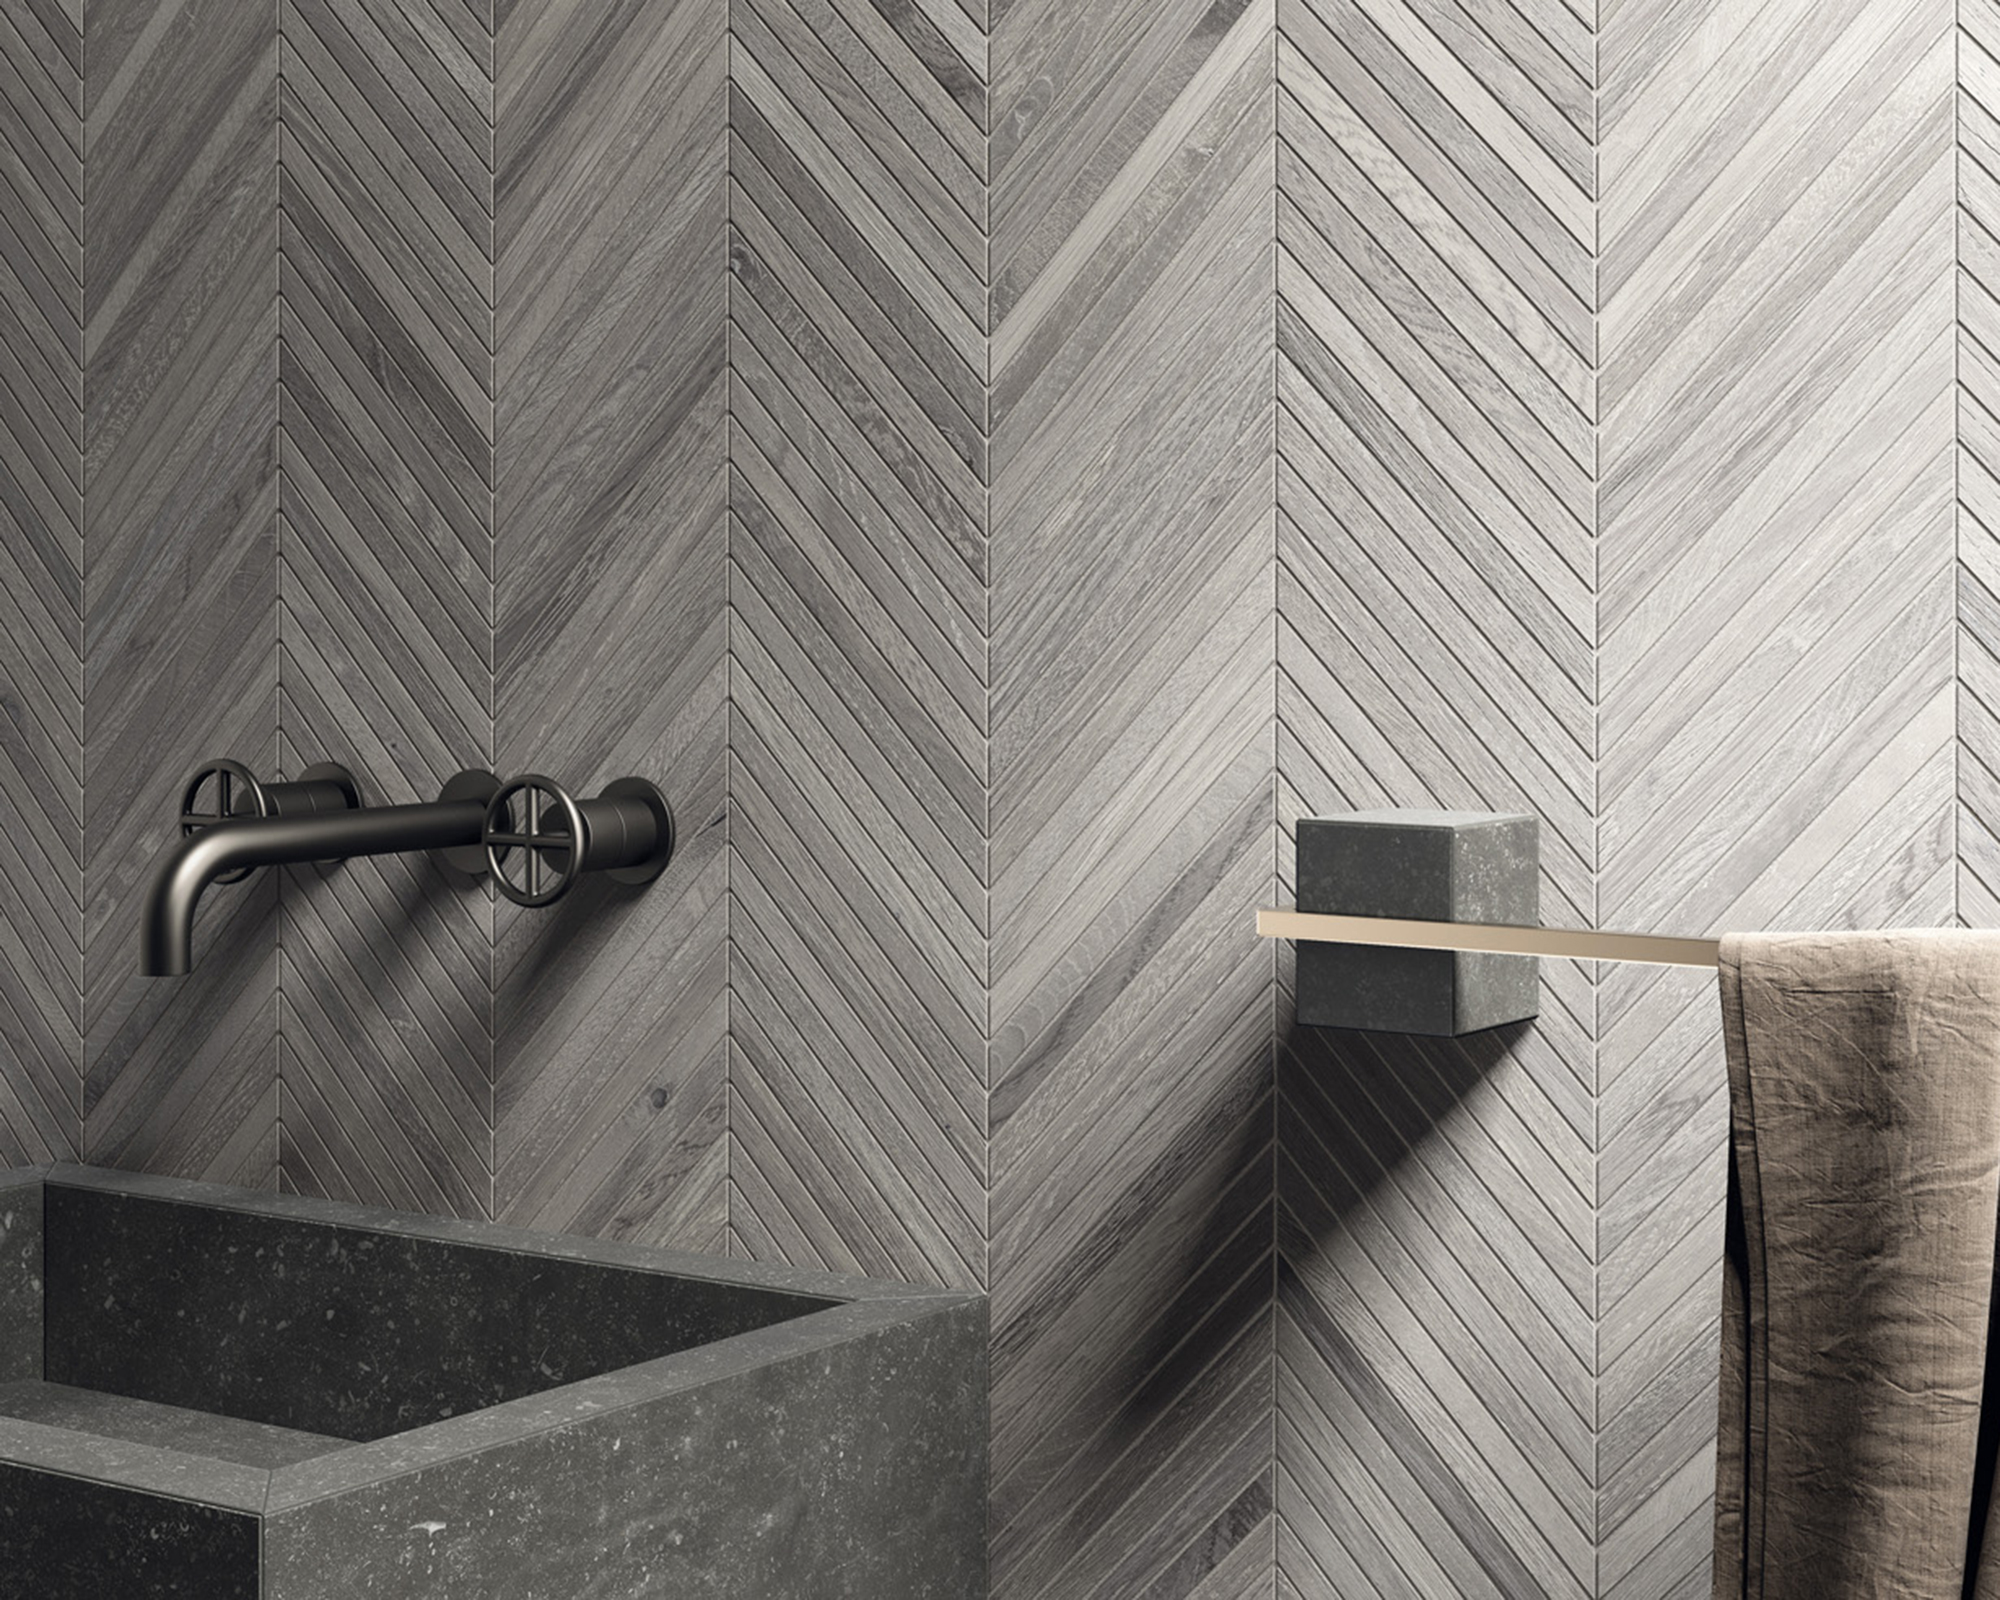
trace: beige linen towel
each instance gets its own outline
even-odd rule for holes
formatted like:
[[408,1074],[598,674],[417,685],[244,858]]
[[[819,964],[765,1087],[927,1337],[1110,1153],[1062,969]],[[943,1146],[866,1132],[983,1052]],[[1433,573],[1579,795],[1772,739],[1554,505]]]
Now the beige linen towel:
[[1726,1227],[1715,1577],[1716,1600],[2000,1600],[2000,1526],[1988,1535],[2000,1383],[1989,1386],[1989,1331],[1994,1319],[1996,1216],[2000,1216],[2000,932],[1733,935],[1722,941],[1720,968],[1731,1105],[1731,1173]]

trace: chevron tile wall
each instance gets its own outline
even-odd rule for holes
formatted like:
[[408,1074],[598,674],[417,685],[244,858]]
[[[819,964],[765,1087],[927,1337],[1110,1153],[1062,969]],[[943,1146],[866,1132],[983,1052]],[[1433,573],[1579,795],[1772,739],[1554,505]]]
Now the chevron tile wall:
[[1958,325],[1956,352],[1957,670],[1957,901],[1960,918],[1968,927],[2000,927],[2000,430],[2000,228],[2000,9],[1981,0],[1965,0],[1957,6],[1959,80],[1956,101],[1957,190],[1955,307]]
[[[0,0],[0,787],[0,1158],[88,1160],[988,1289],[994,1302],[991,1592],[1015,1600],[1453,1595],[1694,1596],[1705,1589],[1723,1098],[1710,983],[1551,962],[1537,1023],[1454,1044],[1293,1029],[1288,959],[1247,936],[1251,909],[1287,899],[1296,819],[1369,804],[1527,808],[1544,818],[1547,918],[1640,928],[1984,922],[2000,917],[2000,563],[1991,416],[1995,14],[1973,3],[1349,0],[170,0]],[[675,866],[645,894],[587,885],[550,913],[521,912],[394,860],[267,876],[208,900],[192,979],[131,978],[136,907],[185,771],[215,753],[276,773],[341,756],[380,800],[425,798],[460,765],[546,769],[587,793],[627,769],[661,777],[681,823]]]
[[[1843,2],[1752,17],[1722,6],[1650,34],[1619,16],[1603,28],[1599,651],[1601,914],[1605,926],[1668,928],[1937,925],[1954,921],[1953,452],[1953,19],[1951,5]],[[1713,1287],[1719,1258],[1726,1103],[1712,984],[1625,968],[1606,975],[1599,1011],[1600,1580],[1607,1595],[1706,1594],[1712,1454]]]
[[[491,7],[461,7],[453,21],[389,0],[283,0],[279,15],[279,765],[288,776],[338,751],[379,804],[433,799],[456,770],[493,764],[494,295],[493,50]],[[281,1183],[296,1192],[482,1217],[491,1206],[491,902],[451,884],[425,859],[384,857],[289,869],[284,887],[280,982]],[[391,942],[369,934],[386,926],[408,930]]]
[[[1526,9],[1311,0],[1280,18],[1280,398],[1300,426],[1281,436],[1281,823],[1323,808],[1386,803],[1531,807],[1545,818],[1545,917],[1643,929],[1940,924],[1976,912],[1980,660],[1992,660],[1968,515],[1953,612],[1953,20],[1949,6],[1619,7]],[[1280,1592],[1706,1594],[1713,1467],[1715,1315],[1726,1110],[1712,981],[1650,969],[1554,970],[1534,1029],[1469,1051],[1322,1035],[1280,1057]]]
[[14,821],[0,852],[0,1045],[8,1069],[0,1075],[0,1159],[13,1164],[73,1156],[81,1144],[83,931],[83,34],[80,6],[9,0],[0,5],[0,802]]
[[1229,939],[1234,909],[1271,888],[1269,5],[1067,8],[1024,3],[977,18],[948,0],[896,8],[746,0],[731,10],[732,661],[732,1237],[747,1254],[991,1286],[995,1319],[993,1593],[1029,1596],[1252,1592],[1267,1572],[1270,1534],[1269,954]]
[[[1563,13],[1546,30],[1481,28],[1445,8],[1301,0],[1280,8],[1278,201],[1279,821],[1379,805],[1533,811],[1543,818],[1543,916],[1558,924],[1594,925],[1599,861],[1594,796],[1594,172],[1590,29]],[[1278,1045],[1278,1582],[1279,1594],[1596,1594],[1595,979],[1576,963],[1546,963],[1540,1022],[1456,1042],[1289,1028]]]
[[1265,0],[1081,7],[1021,0],[995,18],[992,255],[991,909],[992,1593],[1021,1599],[1237,1591],[1263,1579],[1271,1535],[1270,951],[1240,939],[1241,907],[1272,892],[1272,245],[1270,226],[1272,4]]
[[171,837],[183,779],[199,759],[228,753],[260,772],[273,771],[277,744],[277,48],[274,11],[229,0],[190,0],[165,19],[152,0],[92,0],[85,11],[84,292],[84,825],[83,1154],[95,1162],[261,1185],[273,1182],[277,1164],[276,883],[271,874],[215,894],[196,944],[194,975],[169,984],[136,976],[138,909],[152,861]]
[[[38,821],[18,839],[37,865],[9,877],[11,1070],[1,1124],[20,1148],[380,1203],[719,1248],[725,1244],[724,618],[724,21],[715,6],[527,4],[403,6],[372,0],[287,0],[269,17],[227,4],[92,1],[88,22],[57,5],[23,6],[7,23],[33,49],[8,53],[8,182],[35,207],[8,216],[8,314],[24,332],[8,374],[8,559],[36,609],[9,641],[7,779]],[[681,807],[681,855],[645,898],[587,889],[548,920],[504,917],[423,862],[359,861],[216,892],[205,906],[194,977],[167,985],[132,978],[137,902],[193,762],[226,752],[271,775],[333,755],[355,767],[374,802],[429,799],[459,767],[545,765],[586,793],[624,770],[662,772]],[[103,795],[67,852],[86,768]]]
[[985,38],[953,0],[876,7],[801,0],[733,0],[730,10],[730,944],[731,1024],[729,1225],[734,1246],[753,1257],[980,1287],[987,1281],[988,559],[985,171],[989,106]]
[[591,882],[545,913],[501,904],[493,953],[496,1213],[508,1222],[718,1251],[725,1249],[726,803],[725,239],[726,53],[722,8],[701,0],[523,0],[503,8],[497,56],[497,536],[495,678],[496,751],[503,774],[541,767],[588,795],[628,772],[652,776],[670,796],[679,824],[674,864],[644,893]]

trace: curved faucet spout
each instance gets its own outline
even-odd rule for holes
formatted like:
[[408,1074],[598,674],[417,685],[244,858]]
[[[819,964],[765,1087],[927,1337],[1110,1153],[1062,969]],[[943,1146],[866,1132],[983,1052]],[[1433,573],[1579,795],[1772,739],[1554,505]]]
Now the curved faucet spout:
[[237,869],[479,845],[487,807],[478,800],[443,800],[433,803],[338,810],[303,815],[233,820],[210,826],[176,844],[162,861],[147,896],[142,917],[140,971],[144,976],[179,976],[190,972],[194,917],[201,894],[217,879]]

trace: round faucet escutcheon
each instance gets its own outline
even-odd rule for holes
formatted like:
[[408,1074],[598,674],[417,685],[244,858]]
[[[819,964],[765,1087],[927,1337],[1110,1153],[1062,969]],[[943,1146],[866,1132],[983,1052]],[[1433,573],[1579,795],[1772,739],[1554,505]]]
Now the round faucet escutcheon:
[[532,772],[505,781],[489,798],[482,836],[485,865],[501,895],[526,908],[548,906],[569,892],[584,872],[598,872],[623,885],[643,885],[657,878],[674,854],[675,830],[671,808],[657,787],[645,779],[630,777],[614,780],[594,799],[579,800],[555,780]]
[[[197,768],[184,786],[178,816],[179,831],[184,839],[226,822],[360,808],[363,802],[359,784],[348,769],[336,763],[319,763],[305,769],[296,780],[262,783],[246,765],[229,759],[211,759]],[[215,884],[233,884],[245,880],[258,869],[243,867],[216,877]]]

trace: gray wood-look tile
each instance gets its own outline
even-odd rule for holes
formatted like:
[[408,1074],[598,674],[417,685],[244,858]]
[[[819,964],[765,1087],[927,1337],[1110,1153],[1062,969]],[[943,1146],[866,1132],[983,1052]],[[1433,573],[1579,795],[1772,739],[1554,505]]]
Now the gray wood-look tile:
[[993,1593],[1021,1597],[1187,1593],[1228,1571],[1269,1584],[1271,1376],[1271,953],[1234,937],[1246,900],[1271,893],[1272,491],[1271,5],[1009,7],[993,31],[991,690],[991,1284],[994,1297]]
[[[1278,193],[1279,821],[1376,804],[1529,807],[1544,818],[1543,916],[1556,924],[1596,921],[1592,256],[1590,80],[1531,29],[1472,31],[1454,7],[1303,0],[1280,8]],[[1586,971],[1545,962],[1542,1022],[1461,1043],[1296,1030],[1278,1046],[1280,1592],[1596,1595],[1595,994]]]
[[[1608,14],[1601,42],[1605,101],[1599,632],[1601,923],[1661,930],[1943,924],[1954,920],[1953,849],[1952,7],[1938,3],[1887,9],[1849,1],[1782,15],[1686,6],[1673,18]],[[1600,1593],[1655,1597],[1705,1590],[1713,1448],[1713,1351],[1726,1121],[1713,982],[1623,969],[1600,987]]]
[[137,976],[138,905],[156,856],[170,838],[183,779],[200,758],[225,754],[270,773],[276,758],[276,37],[270,9],[196,0],[161,27],[146,0],[92,0],[87,16],[84,321],[84,759],[91,795],[84,831],[85,918],[83,1155],[91,1161],[254,1184],[273,1182],[277,1155],[275,883],[268,876],[213,894],[204,906],[192,977],[164,982]]
[[730,712],[731,1230],[737,1249],[824,1265],[972,1286],[986,1282],[987,623],[985,37],[954,4],[737,0],[730,6]]
[[498,48],[497,122],[495,739],[500,771],[546,770],[585,795],[630,772],[659,783],[677,814],[678,850],[664,877],[640,893],[599,882],[583,885],[550,913],[499,905],[493,949],[496,1214],[517,1223],[717,1251],[726,1247],[726,754],[725,273],[726,45],[720,4],[523,0],[503,11]]
[[[1487,804],[1520,791],[1551,824],[1546,916],[1658,928],[1948,922],[1952,918],[1952,277],[1949,8],[1644,6],[1608,16],[1597,59],[1605,123],[1592,128],[1574,91],[1592,64],[1565,35],[1468,27],[1450,7],[1385,3],[1295,6],[1280,51],[1280,434],[1281,792],[1294,812],[1387,799]],[[1395,1589],[1423,1567],[1422,1592],[1488,1593],[1501,1549],[1527,1560],[1553,1529],[1572,1580],[1595,1594],[1690,1594],[1704,1585],[1722,1109],[1712,981],[1622,970],[1591,980],[1557,968],[1536,1035],[1568,1068],[1520,1073],[1522,1043],[1447,1084],[1465,1098],[1428,1104],[1424,1075],[1381,1040],[1285,1058],[1281,1246],[1302,1313],[1332,1307],[1365,1372],[1393,1368],[1444,1407],[1425,1436],[1466,1442],[1436,1482],[1353,1381],[1326,1384],[1305,1325],[1282,1333],[1280,1586]],[[1560,1518],[1505,1468],[1469,1518],[1452,1497],[1509,1459],[1523,1404],[1560,1438],[1544,1383],[1567,1363],[1578,1416],[1599,1418]],[[1974,523],[1961,508],[1956,609],[1962,682],[1980,673],[1986,634]],[[1959,912],[1977,896],[1979,763],[1959,759]],[[1575,192],[1602,197],[1603,238],[1577,234]],[[1519,1357],[1492,1364],[1492,1316],[1519,1327]],[[1377,1158],[1390,1114],[1411,1131],[1404,1155]],[[1976,748],[1977,698],[1960,693],[1959,741]],[[1524,1324],[1497,1282],[1525,1291],[1542,1315]],[[1960,478],[1980,450],[1960,408]],[[1964,221],[1960,257],[1978,254],[1976,222]]]
[[[1296,818],[1371,803],[1532,809],[1545,819],[1545,919],[1662,930],[2000,920],[2000,137],[1992,8],[1665,0],[1527,7],[1454,0],[420,0],[88,0],[0,0],[0,801],[0,1156],[87,1159],[991,1289],[994,1593],[1014,1600],[1532,1594],[1659,1600],[1705,1590],[1723,1102],[1711,980],[1549,963],[1535,1026],[1456,1045],[1289,1030],[1289,963],[1246,936],[1252,905],[1285,900]],[[344,758],[380,800],[424,798],[458,766],[541,767],[586,793],[627,770],[660,780],[682,823],[674,868],[642,896],[588,884],[552,913],[516,912],[395,861],[273,876],[208,897],[192,979],[131,977],[136,906],[187,767],[217,753],[270,772]]]
[[1956,898],[1960,922],[1973,927],[2000,927],[2000,16],[1992,6],[1958,6],[1960,83],[1956,103],[1958,207],[1956,226],[1956,347],[1957,627],[1957,801],[1953,815],[1957,852]]
[[63,1159],[81,1147],[83,928],[83,102],[81,21],[63,8],[10,0],[0,6],[0,366],[0,799],[11,820],[0,855],[0,1048],[10,1069],[0,1076],[0,1153],[11,1165]]
[[[375,804],[431,800],[457,769],[491,763],[493,662],[492,57],[490,4],[468,40],[384,0],[285,0],[280,10],[279,293],[279,706],[281,763],[288,774],[330,756],[351,765]],[[445,879],[425,858],[381,857],[287,871],[283,887],[279,1024],[284,1115],[280,1179],[290,1191],[423,1211],[484,1218],[492,1210],[491,902]]]

